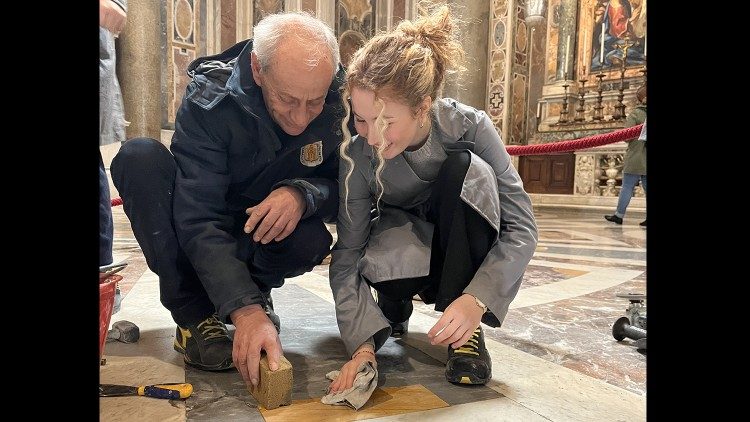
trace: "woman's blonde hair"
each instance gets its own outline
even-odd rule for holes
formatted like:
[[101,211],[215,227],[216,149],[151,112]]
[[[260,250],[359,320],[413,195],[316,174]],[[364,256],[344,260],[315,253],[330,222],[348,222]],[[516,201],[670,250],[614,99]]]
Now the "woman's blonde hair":
[[[383,104],[383,98],[409,106],[416,117],[420,104],[429,96],[433,101],[440,98],[447,73],[463,70],[461,63],[464,53],[462,47],[456,38],[455,22],[447,6],[442,6],[430,15],[421,17],[414,22],[406,20],[400,22],[394,31],[377,35],[371,39],[353,55],[348,66],[342,97],[345,114],[342,124],[344,138],[340,146],[340,156],[348,167],[344,185],[344,193],[346,209],[348,216],[348,183],[354,169],[354,163],[347,151],[352,139],[348,126],[350,115],[349,97],[354,87],[374,92],[377,99]],[[376,150],[377,164],[375,174],[378,194],[376,204],[378,204],[383,193],[381,175],[384,165],[383,151],[384,142]],[[376,119],[376,126],[381,132],[381,138],[386,126],[381,112]]]

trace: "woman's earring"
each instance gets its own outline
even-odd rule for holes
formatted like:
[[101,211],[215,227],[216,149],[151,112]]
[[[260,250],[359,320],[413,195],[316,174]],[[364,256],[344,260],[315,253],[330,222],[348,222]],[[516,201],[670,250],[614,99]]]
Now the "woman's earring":
[[420,128],[423,128],[424,124],[424,120],[420,119]]

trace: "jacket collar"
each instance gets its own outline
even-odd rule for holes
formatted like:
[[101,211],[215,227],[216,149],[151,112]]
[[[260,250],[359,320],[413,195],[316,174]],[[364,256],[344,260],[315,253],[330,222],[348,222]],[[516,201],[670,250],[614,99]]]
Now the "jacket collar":
[[[432,117],[431,136],[441,144],[451,144],[455,143],[461,139],[471,126],[471,120],[464,115],[456,106],[456,100],[449,98],[441,98],[434,102],[431,111]],[[368,157],[373,157],[375,149],[366,143],[363,137],[357,137],[362,139],[363,154]]]

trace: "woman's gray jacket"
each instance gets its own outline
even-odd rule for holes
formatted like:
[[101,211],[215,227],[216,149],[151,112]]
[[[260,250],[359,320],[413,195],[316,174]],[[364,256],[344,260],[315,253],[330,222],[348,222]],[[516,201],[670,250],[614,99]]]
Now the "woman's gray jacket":
[[[428,276],[430,267],[430,247],[434,226],[420,216],[430,196],[433,183],[421,180],[412,170],[401,154],[386,162],[382,174],[384,192],[381,199],[379,217],[371,219],[376,189],[374,173],[376,161],[373,148],[361,137],[355,135],[347,151],[356,164],[348,183],[348,196],[343,189],[348,167],[345,160],[341,159],[339,172],[340,202],[337,229],[338,239],[333,251],[330,278],[341,336],[350,354],[372,336],[377,351],[390,335],[390,326],[377,305],[363,276],[373,283],[390,280]],[[530,199],[490,118],[483,112],[445,97],[435,102],[432,111],[432,135],[447,152],[466,150],[471,152],[471,163],[464,180],[461,198],[486,219],[500,234],[484,261],[464,292],[478,297],[497,318],[484,322],[494,326],[500,325],[519,289],[522,277],[535,249],[538,237]]]

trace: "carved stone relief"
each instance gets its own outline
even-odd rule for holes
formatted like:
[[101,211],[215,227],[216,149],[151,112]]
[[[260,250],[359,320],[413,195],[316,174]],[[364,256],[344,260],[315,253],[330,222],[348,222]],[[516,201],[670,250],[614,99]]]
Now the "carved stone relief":
[[575,194],[578,195],[591,196],[598,195],[598,189],[595,189],[594,185],[595,179],[595,158],[593,154],[589,154],[585,155],[578,155],[576,160],[575,173]]

